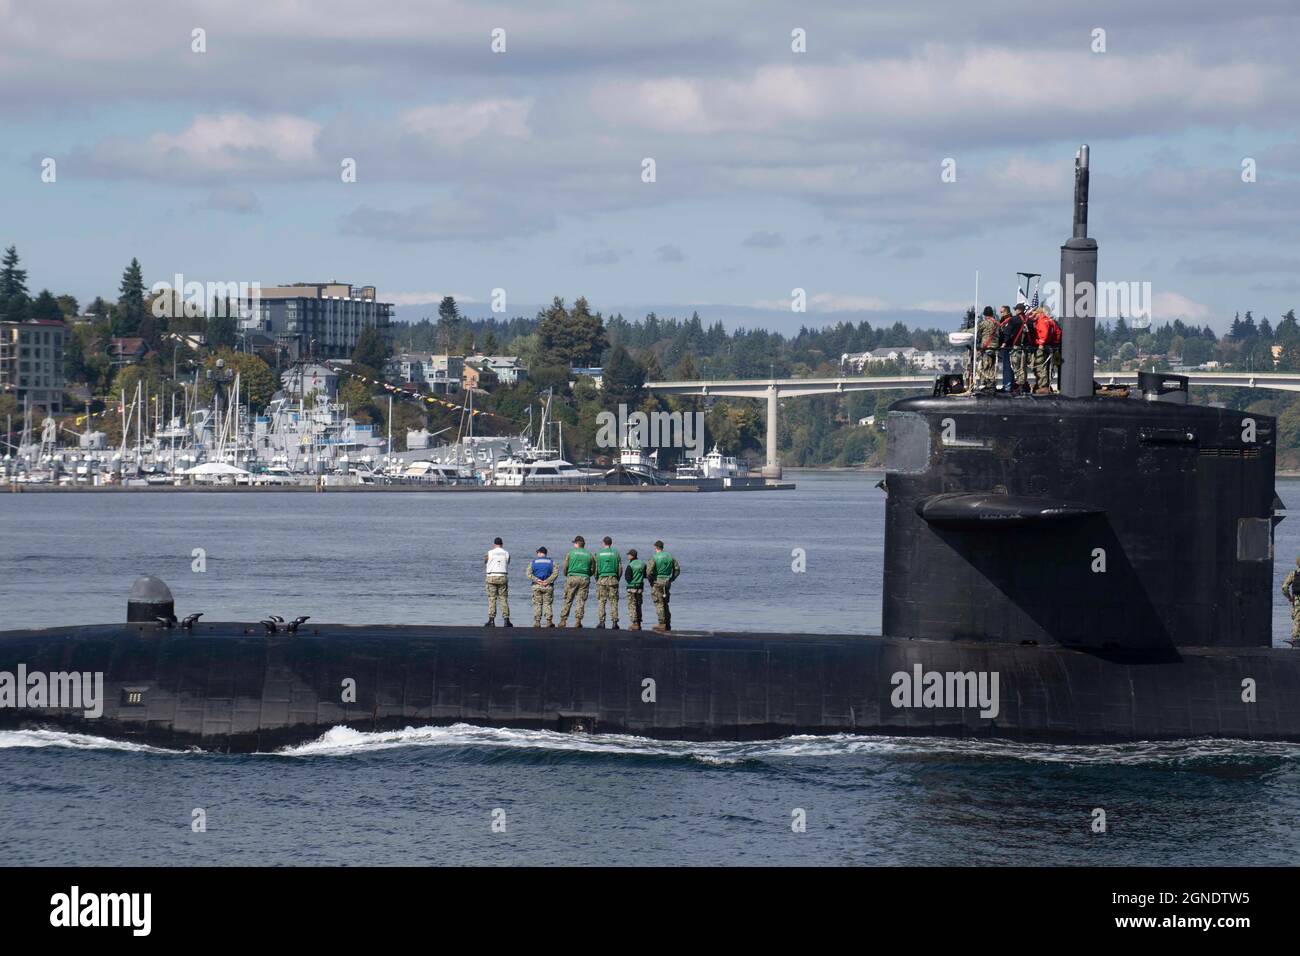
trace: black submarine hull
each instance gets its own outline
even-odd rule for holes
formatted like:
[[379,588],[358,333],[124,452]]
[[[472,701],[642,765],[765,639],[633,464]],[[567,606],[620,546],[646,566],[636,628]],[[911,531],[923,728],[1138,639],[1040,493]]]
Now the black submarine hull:
[[[213,623],[187,631],[143,623],[0,633],[0,671],[103,673],[103,713],[90,718],[79,708],[0,707],[0,729],[49,728],[165,747],[238,752],[270,751],[316,739],[335,725],[370,731],[459,723],[511,728],[629,734],[662,739],[769,739],[798,734],[923,735],[1076,743],[1211,737],[1300,742],[1300,654],[1287,648],[1201,647],[1132,654],[1042,646],[843,635],[682,632],[665,637],[652,632],[399,626],[319,626],[294,634],[268,635],[246,625]],[[971,675],[969,699],[921,692],[932,675]],[[989,692],[981,703],[973,689],[980,674]]]

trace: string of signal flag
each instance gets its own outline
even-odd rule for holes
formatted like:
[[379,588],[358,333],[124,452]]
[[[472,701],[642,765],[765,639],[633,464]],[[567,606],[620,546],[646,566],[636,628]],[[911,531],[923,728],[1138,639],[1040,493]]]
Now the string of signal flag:
[[[391,394],[408,399],[421,400],[431,405],[439,405],[452,410],[467,411],[473,416],[486,416],[498,418],[504,421],[509,421],[509,419],[496,413],[478,409],[473,409],[432,396],[414,394],[393,385],[347,369],[338,368],[342,371],[369,384],[380,387]],[[110,406],[99,412],[90,412],[90,418],[121,414],[125,408],[119,403],[116,407]],[[75,424],[79,426],[89,417],[83,414],[75,417]]]
[[431,405],[440,405],[451,410],[467,411],[473,416],[485,416],[494,417],[507,422],[511,420],[494,412],[470,408],[432,396],[415,394],[393,385],[345,368],[338,369],[371,385],[380,387],[389,393],[401,397],[423,401]]

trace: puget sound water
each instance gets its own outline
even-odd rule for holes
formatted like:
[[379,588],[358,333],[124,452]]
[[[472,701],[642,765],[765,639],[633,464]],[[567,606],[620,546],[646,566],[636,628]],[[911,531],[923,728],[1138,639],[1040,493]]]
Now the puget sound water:
[[[159,750],[54,732],[0,732],[0,851],[8,864],[415,864],[615,864],[1242,865],[1293,864],[1300,856],[1300,745],[1199,741],[1070,747],[916,738],[808,737],[749,743],[694,743],[452,726],[367,735],[338,727],[315,742],[275,754],[236,756]],[[154,572],[172,585],[180,615],[201,610],[209,620],[257,620],[271,613],[339,623],[483,623],[482,554],[499,534],[520,564],[540,543],[561,554],[575,533],[646,551],[661,537],[684,567],[674,593],[674,624],[681,628],[879,633],[884,500],[875,475],[798,473],[796,491],[724,494],[0,494],[0,629],[120,621],[134,576]],[[1277,526],[1276,585],[1300,551],[1300,515]],[[511,592],[516,623],[530,622],[528,596],[517,566]],[[1291,619],[1275,586],[1274,643],[1288,636]],[[1278,480],[1282,500],[1300,502],[1300,481]],[[1106,833],[1091,829],[1096,807],[1106,810]],[[194,810],[203,810],[207,832],[193,831]],[[205,570],[195,572],[195,549],[203,549]]]

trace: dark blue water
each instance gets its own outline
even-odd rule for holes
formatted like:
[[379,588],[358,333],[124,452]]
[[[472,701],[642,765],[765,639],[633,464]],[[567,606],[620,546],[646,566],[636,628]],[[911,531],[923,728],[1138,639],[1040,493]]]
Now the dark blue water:
[[[946,740],[840,737],[739,744],[680,743],[454,727],[371,735],[336,729],[320,741],[276,755],[232,756],[157,751],[64,734],[0,733],[0,853],[11,864],[466,864],[625,863],[658,864],[1292,864],[1300,855],[1300,746],[1208,741],[1073,748]],[[608,531],[624,549],[663,537],[685,567],[673,613],[683,627],[878,631],[884,501],[867,476],[800,476],[798,492],[663,496],[561,495],[0,495],[0,612],[4,627],[118,620],[133,575],[152,570],[171,582],[180,613],[203,609],[216,619],[304,613],[335,622],[477,621],[482,615],[481,554],[496,533],[520,556],[540,542],[558,550],[578,531],[591,540]],[[1278,581],[1300,548],[1300,521],[1278,526]],[[1276,596],[1276,640],[1285,637],[1290,619]],[[791,571],[793,548],[806,549],[808,573]],[[206,572],[190,571],[195,547],[207,550]],[[1300,484],[1278,482],[1283,500],[1300,499]],[[1106,811],[1107,832],[1091,832],[1095,808]],[[190,829],[195,808],[206,811],[206,833]],[[806,815],[806,833],[790,829],[796,810]]]

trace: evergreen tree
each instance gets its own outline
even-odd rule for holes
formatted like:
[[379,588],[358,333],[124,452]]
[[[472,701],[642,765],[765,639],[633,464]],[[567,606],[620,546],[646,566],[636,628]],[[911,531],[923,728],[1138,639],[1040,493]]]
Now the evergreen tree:
[[27,271],[20,268],[20,260],[15,246],[10,245],[6,250],[0,265],[0,317],[12,321],[23,321],[29,317],[29,299],[26,284]]
[[374,325],[367,325],[359,335],[351,357],[354,364],[369,369],[375,377],[382,377],[390,354],[390,350],[382,335]]
[[576,300],[572,309],[566,309],[563,299],[555,297],[551,306],[539,314],[538,334],[545,364],[572,367],[586,367],[598,362],[607,344],[607,338],[600,313],[591,313],[586,299],[581,297]]
[[30,318],[40,320],[63,320],[63,312],[55,298],[49,290],[43,290],[31,305]]
[[20,260],[15,246],[12,245],[5,250],[4,258],[0,262],[0,300],[5,300],[16,295],[28,295],[26,284],[27,272],[19,267]]
[[208,318],[206,322],[205,339],[207,347],[212,350],[223,349],[234,349],[238,339],[238,331],[236,319],[226,310],[218,309],[218,314]]
[[644,385],[646,378],[644,367],[634,359],[624,347],[620,345],[614,347],[608,360],[603,367],[603,377],[602,388],[607,408],[623,404],[633,409],[639,406],[645,394]]
[[124,271],[119,290],[118,311],[114,321],[113,335],[121,337],[138,336],[147,315],[145,301],[145,289],[141,266],[135,257]]
[[437,341],[439,353],[450,354],[461,337],[461,328],[462,322],[457,303],[453,296],[445,296],[440,302],[438,310],[439,316],[437,324]]

